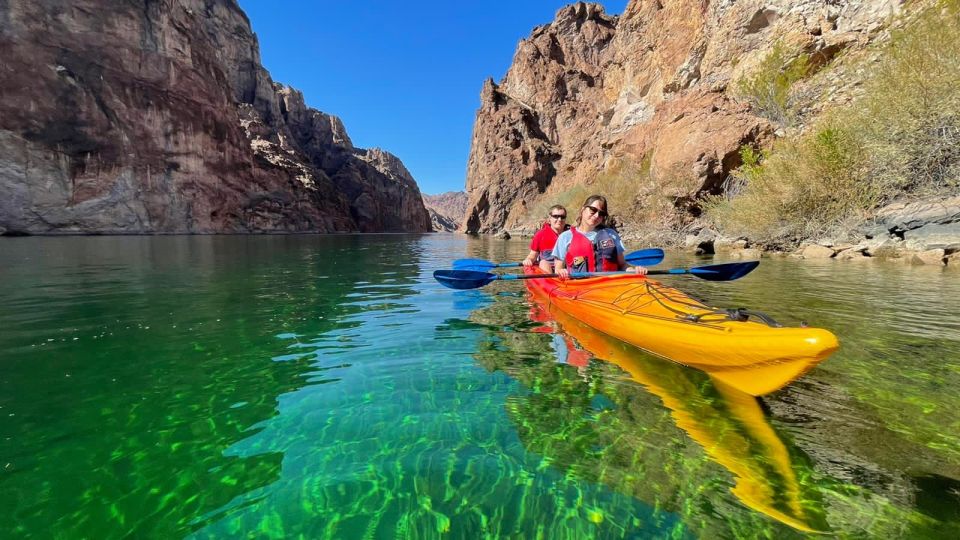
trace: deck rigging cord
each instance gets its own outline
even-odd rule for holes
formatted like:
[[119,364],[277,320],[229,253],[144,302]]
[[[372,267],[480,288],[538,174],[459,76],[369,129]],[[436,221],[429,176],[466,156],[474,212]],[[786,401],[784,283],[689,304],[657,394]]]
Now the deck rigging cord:
[[[645,288],[646,294],[636,294],[633,287],[629,292],[623,293],[614,300],[614,305],[632,298],[633,302],[643,297],[656,302],[665,309],[677,315],[677,318],[695,323],[707,323],[712,322],[712,317],[718,316],[723,320],[746,322],[751,316],[773,328],[780,328],[784,326],[766,313],[741,307],[737,308],[715,308],[700,302],[693,302],[672,298],[667,287],[664,287],[645,279],[642,284]],[[675,305],[685,306],[704,312],[700,313],[692,313],[676,308]],[[629,301],[626,306],[622,306],[623,312],[630,312],[637,306]],[[668,304],[665,300],[673,304]]]

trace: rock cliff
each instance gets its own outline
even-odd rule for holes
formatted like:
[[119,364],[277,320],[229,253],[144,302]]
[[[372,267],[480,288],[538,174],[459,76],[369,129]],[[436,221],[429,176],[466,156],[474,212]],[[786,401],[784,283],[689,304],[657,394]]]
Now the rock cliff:
[[8,233],[207,233],[379,231],[430,231],[430,220],[415,182],[397,158],[381,150],[355,149],[339,119],[305,106],[301,93],[273,82],[260,62],[258,42],[236,0],[93,0],[34,2],[12,0],[0,3],[0,188],[0,229]]
[[863,48],[883,32],[885,21],[900,9],[900,0],[774,0],[768,1],[632,0],[620,16],[608,16],[600,5],[580,2],[560,9],[552,23],[538,27],[518,45],[511,67],[502,81],[487,80],[482,87],[469,158],[466,189],[470,200],[462,229],[467,232],[491,233],[506,229],[528,229],[538,221],[540,210],[553,203],[578,204],[593,190],[612,196],[611,209],[620,223],[636,228],[654,212],[663,220],[688,221],[700,214],[699,202],[704,195],[724,193],[730,171],[741,165],[740,147],[766,145],[777,135],[777,127],[734,96],[729,87],[762,61],[779,42],[808,55],[815,69],[831,61],[842,50]]

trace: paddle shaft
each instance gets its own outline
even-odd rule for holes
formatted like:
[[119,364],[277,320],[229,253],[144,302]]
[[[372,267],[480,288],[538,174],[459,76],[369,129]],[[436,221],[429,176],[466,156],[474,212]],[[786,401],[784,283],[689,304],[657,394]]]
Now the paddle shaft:
[[[498,280],[542,279],[559,278],[560,274],[498,274],[472,270],[437,270],[432,274],[441,284],[449,288],[462,290],[478,288]],[[728,263],[689,268],[675,268],[667,270],[657,270],[649,271],[646,275],[692,275],[698,278],[710,281],[731,281],[737,279],[749,273],[758,266],[759,261],[749,261],[737,263]],[[640,275],[633,272],[571,272],[570,277],[574,279],[604,276],[627,275]]]
[[[652,266],[660,263],[664,257],[664,253],[662,249],[658,248],[648,248],[629,253],[625,255],[626,262],[635,266]],[[509,262],[501,263],[495,263],[490,261],[479,259],[459,259],[453,262],[454,269],[471,269],[479,271],[483,271],[495,268],[500,268],[521,267],[522,263]]]
[[[573,279],[579,279],[595,277],[621,275],[640,275],[633,272],[619,271],[607,271],[603,272],[571,272],[569,277]],[[540,279],[543,278],[559,278],[560,274],[553,273],[549,274],[498,274],[496,279],[505,280]],[[681,268],[676,268],[667,270],[649,270],[646,275],[659,275],[682,274],[692,273],[689,269]]]

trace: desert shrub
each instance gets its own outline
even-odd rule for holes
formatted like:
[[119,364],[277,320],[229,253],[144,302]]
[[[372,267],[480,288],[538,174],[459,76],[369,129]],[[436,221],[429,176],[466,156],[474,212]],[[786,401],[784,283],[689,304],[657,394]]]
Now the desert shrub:
[[779,125],[790,125],[794,118],[791,95],[794,84],[810,74],[811,65],[809,56],[804,54],[789,55],[785,46],[779,41],[750,75],[739,80],[736,86],[738,94],[752,105],[755,111],[760,115]]
[[926,11],[912,24],[894,34],[880,61],[872,70],[874,75],[866,82],[864,98],[859,106],[848,113],[848,121],[859,129],[864,146],[871,157],[873,171],[876,176],[904,191],[930,195],[956,189],[960,183],[960,1],[950,0]]
[[818,129],[796,139],[783,140],[769,152],[760,152],[747,146],[741,150],[742,165],[733,175],[743,186],[740,193],[729,198],[718,197],[706,202],[707,214],[714,224],[728,234],[743,235],[768,244],[787,245],[799,239],[825,234],[851,216],[862,217],[865,209],[874,207],[881,196],[881,189],[867,181],[862,149],[854,136],[842,126],[826,123]]
[[789,244],[802,239],[844,230],[852,222],[858,221],[879,205],[905,194],[924,196],[955,193],[960,185],[960,4],[960,0],[950,0],[924,12],[897,32],[880,51],[879,59],[871,65],[862,96],[846,108],[832,112],[804,132],[778,141],[769,151],[762,153],[748,148],[742,150],[743,165],[732,176],[739,189],[707,202],[707,217],[725,233],[747,236],[761,243]]

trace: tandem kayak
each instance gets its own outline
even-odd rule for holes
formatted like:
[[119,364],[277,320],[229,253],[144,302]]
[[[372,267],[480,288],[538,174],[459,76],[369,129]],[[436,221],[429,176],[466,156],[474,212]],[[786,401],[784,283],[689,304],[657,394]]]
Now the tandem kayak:
[[[751,395],[758,396],[778,390],[804,374],[839,348],[838,339],[828,330],[803,327],[797,328],[781,327],[772,321],[762,322],[762,314],[712,308],[676,289],[644,276],[627,274],[581,279],[562,280],[550,278],[524,280],[530,292],[551,313],[562,312],[606,334],[663,358],[704,371],[719,381]],[[525,274],[541,273],[540,269],[527,267]]]

